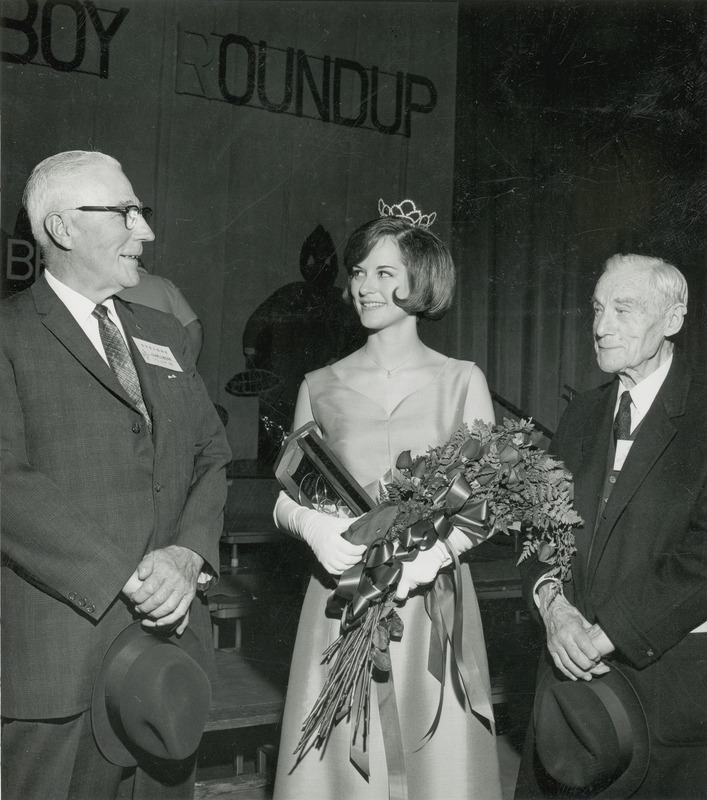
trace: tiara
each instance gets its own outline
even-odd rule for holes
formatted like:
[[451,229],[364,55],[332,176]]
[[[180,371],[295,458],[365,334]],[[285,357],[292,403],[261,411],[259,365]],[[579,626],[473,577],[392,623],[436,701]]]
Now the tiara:
[[428,229],[434,222],[437,215],[435,211],[428,214],[424,214],[418,209],[413,201],[409,199],[404,200],[398,204],[389,205],[384,202],[382,198],[378,200],[378,210],[381,217],[396,217],[408,220],[413,226]]

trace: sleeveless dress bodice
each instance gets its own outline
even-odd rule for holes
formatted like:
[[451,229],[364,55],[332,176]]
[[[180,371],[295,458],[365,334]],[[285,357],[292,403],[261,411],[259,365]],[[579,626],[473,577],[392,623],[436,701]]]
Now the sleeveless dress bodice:
[[409,449],[413,456],[425,453],[430,446],[436,446],[448,440],[461,424],[473,363],[449,358],[438,370],[431,382],[402,399],[390,414],[375,400],[349,387],[330,365],[306,376],[315,420],[326,442],[364,489],[375,494],[380,479],[389,480],[399,454]]
[[[390,653],[403,741],[410,800],[500,800],[501,792],[495,739],[469,710],[448,663],[442,715],[434,736],[423,745],[423,739],[435,716],[441,684],[426,670],[431,627],[421,592],[411,596],[397,609],[405,628],[401,641],[391,643]],[[447,441],[461,424],[474,363],[447,358],[428,384],[409,394],[389,413],[375,400],[349,387],[330,365],[306,376],[313,416],[326,442],[369,495],[376,500],[381,480],[388,481],[399,454],[409,449],[414,457]],[[328,675],[321,654],[340,634],[340,621],[326,616],[324,607],[336,583],[320,568],[312,575],[303,604],[292,662],[283,722],[273,800],[385,800],[389,797],[386,761],[377,703],[372,701],[369,738],[370,779],[366,779],[349,760],[350,729],[347,719],[337,723],[324,751],[311,747],[299,761],[292,755],[300,739],[302,724],[315,703]],[[460,572],[464,598],[464,634],[470,641],[487,692],[489,683],[487,661],[480,616],[468,564],[462,564]]]

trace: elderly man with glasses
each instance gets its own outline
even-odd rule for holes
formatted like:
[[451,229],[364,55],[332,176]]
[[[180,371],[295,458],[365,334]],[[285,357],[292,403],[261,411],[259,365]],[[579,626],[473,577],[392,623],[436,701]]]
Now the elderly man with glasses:
[[[4,799],[115,798],[126,766],[110,762],[94,742],[90,711],[92,686],[110,644],[137,618],[145,628],[164,636],[196,635],[195,657],[207,671],[211,654],[208,611],[200,591],[218,571],[218,548],[226,490],[225,466],[231,458],[225,431],[196,369],[185,331],[173,316],[115,298],[116,293],[139,282],[138,265],[144,244],[155,239],[148,222],[152,211],[141,205],[118,161],[98,152],[71,151],[47,158],[34,169],[25,188],[24,201],[46,270],[32,287],[2,303],[2,556],[3,652],[2,737]],[[190,797],[193,790],[194,761],[161,763],[137,757],[132,797]]]

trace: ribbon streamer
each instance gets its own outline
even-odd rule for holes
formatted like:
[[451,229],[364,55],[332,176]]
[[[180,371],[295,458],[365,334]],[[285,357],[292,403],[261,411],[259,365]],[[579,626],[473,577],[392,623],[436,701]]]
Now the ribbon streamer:
[[[346,537],[349,541],[366,543],[368,547],[362,560],[341,575],[336,591],[327,600],[328,613],[341,613],[341,626],[344,633],[361,624],[371,604],[393,591],[401,575],[403,562],[414,559],[418,553],[429,549],[438,541],[443,541],[455,565],[452,575],[440,573],[425,596],[425,606],[432,623],[429,649],[428,670],[440,683],[440,696],[436,715],[424,739],[429,740],[438,727],[443,705],[448,648],[450,644],[454,663],[471,709],[493,731],[494,721],[491,698],[484,687],[473,650],[463,635],[463,603],[461,579],[455,578],[460,568],[458,557],[446,540],[454,528],[462,531],[475,546],[494,533],[488,529],[488,502],[470,500],[472,489],[462,474],[457,472],[448,486],[441,488],[433,498],[435,509],[430,517],[414,522],[401,533],[396,544],[386,537],[397,515],[397,508],[393,503],[380,506],[350,528]],[[385,682],[376,681],[376,687],[388,769],[390,800],[406,800],[408,793],[401,734],[391,669]],[[366,732],[352,728],[350,755],[352,760],[367,776],[369,772],[368,754],[365,749]]]

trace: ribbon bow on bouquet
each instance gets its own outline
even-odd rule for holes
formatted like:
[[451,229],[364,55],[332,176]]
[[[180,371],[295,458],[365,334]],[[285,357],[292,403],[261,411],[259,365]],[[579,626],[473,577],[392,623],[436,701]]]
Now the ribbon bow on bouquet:
[[365,544],[368,548],[361,561],[343,573],[336,589],[329,599],[327,612],[333,614],[340,613],[343,601],[342,630],[347,631],[359,624],[370,605],[393,591],[402,573],[402,564],[415,558],[420,551],[428,550],[438,541],[446,541],[453,528],[459,529],[476,545],[493,535],[495,530],[488,531],[488,503],[486,499],[472,500],[472,488],[461,473],[457,473],[448,486],[440,488],[434,497],[431,515],[416,521],[404,529],[395,540],[387,537],[399,513],[398,505],[390,501],[384,502],[352,524],[342,536],[354,544]]

